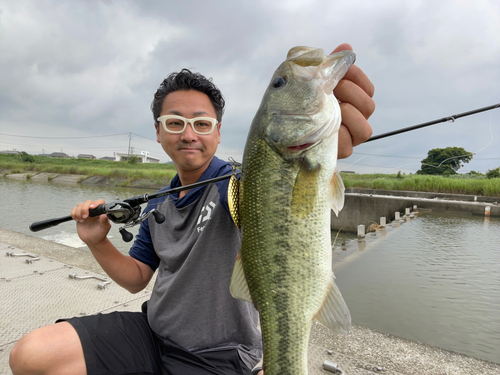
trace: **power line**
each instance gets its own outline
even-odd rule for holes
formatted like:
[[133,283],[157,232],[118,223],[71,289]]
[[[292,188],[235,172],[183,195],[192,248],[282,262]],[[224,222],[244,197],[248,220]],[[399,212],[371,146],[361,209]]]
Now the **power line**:
[[130,133],[132,134],[139,137],[149,140],[156,142],[158,140],[150,138],[140,135],[139,135],[135,133]]
[[128,135],[129,133],[110,134],[108,135],[91,136],[71,137],[52,137],[34,136],[30,136],[20,135],[10,134],[0,133],[0,135],[17,137],[26,138],[48,139],[82,139],[95,138],[110,137],[115,136]]
[[388,155],[384,155],[372,154],[355,152],[352,154],[359,155],[372,156],[381,157],[398,158],[418,159],[420,159],[423,157],[416,157],[402,156]]

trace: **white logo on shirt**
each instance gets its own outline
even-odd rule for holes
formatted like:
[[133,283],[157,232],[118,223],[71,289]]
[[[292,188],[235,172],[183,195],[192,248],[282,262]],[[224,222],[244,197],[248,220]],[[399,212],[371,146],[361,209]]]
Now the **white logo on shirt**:
[[[215,207],[215,204],[212,200],[210,203],[202,208],[201,213],[198,219],[197,225],[203,224],[203,226],[199,226],[197,227],[197,231],[199,232],[203,231],[204,227],[206,223],[211,217],[212,211]],[[206,214],[203,213],[206,212]]]

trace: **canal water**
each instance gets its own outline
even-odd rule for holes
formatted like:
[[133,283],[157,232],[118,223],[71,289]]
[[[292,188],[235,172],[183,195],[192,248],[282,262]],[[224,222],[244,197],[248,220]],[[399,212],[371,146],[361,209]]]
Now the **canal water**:
[[[76,225],[73,220],[39,232],[30,232],[29,225],[34,222],[70,215],[72,209],[76,204],[90,200],[103,199],[107,202],[118,199],[123,199],[142,194],[156,192],[145,189],[67,184],[51,182],[35,182],[28,180],[17,180],[0,177],[0,227],[74,247],[88,249],[86,245],[79,238],[76,232]],[[123,241],[118,230],[121,226],[114,224],[108,236],[116,247],[123,253],[128,253],[131,244]],[[126,230],[135,235],[138,230],[138,226]]]
[[[371,242],[350,261],[336,268],[337,283],[348,305],[355,324],[495,362],[500,364],[500,219],[454,213],[421,213],[419,217],[401,225],[398,229],[391,230],[382,238]],[[145,189],[111,188],[13,180],[0,177],[0,227],[76,247],[86,248],[76,234],[74,222],[64,223],[44,231],[33,233],[29,231],[29,224],[35,221],[68,215],[75,204],[85,200],[102,198],[107,201],[152,192]],[[123,253],[127,253],[130,245],[122,241],[117,229],[119,225],[114,225],[110,235],[113,242]],[[347,234],[341,234],[337,240],[336,252],[342,251],[339,244],[355,237]]]
[[350,310],[354,323],[386,333],[422,342],[494,362],[500,363],[500,219],[454,212],[420,213],[417,218],[403,224],[399,228],[388,231],[386,235],[368,244],[362,255],[336,269],[337,283]]

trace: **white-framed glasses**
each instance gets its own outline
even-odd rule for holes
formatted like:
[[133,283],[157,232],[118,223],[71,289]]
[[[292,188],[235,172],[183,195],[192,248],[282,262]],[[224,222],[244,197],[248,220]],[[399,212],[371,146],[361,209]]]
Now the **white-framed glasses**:
[[209,117],[198,117],[190,119],[181,116],[175,115],[165,115],[158,118],[157,121],[161,122],[163,127],[166,132],[174,134],[179,134],[184,132],[189,122],[193,130],[196,134],[203,135],[207,135],[212,133],[218,123],[216,119]]

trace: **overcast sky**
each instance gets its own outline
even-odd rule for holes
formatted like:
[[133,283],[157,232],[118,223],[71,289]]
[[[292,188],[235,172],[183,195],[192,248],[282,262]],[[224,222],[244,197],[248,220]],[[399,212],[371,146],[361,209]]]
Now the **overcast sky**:
[[[376,111],[370,119],[374,135],[495,104],[500,103],[500,4],[499,0],[429,1],[339,1],[335,0],[257,1],[230,0],[208,1],[128,1],[0,0],[0,150],[14,149],[36,154],[60,151],[76,156],[81,153],[112,157],[113,152],[127,152],[129,141],[136,152],[147,151],[164,162],[169,160],[155,139],[153,120],[149,107],[154,93],[165,76],[186,67],[211,77],[224,94],[227,106],[222,125],[222,141],[217,154],[220,158],[241,160],[248,129],[272,74],[292,46],[302,45],[324,48],[327,54],[342,42],[350,43],[357,55],[356,64],[365,71],[375,85]],[[363,173],[380,172],[384,173],[415,172],[430,149],[457,146],[476,153],[473,160],[459,171],[475,170],[483,172],[500,166],[500,108],[457,120],[358,146],[351,157],[340,162],[340,169]]]

